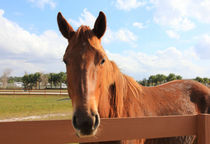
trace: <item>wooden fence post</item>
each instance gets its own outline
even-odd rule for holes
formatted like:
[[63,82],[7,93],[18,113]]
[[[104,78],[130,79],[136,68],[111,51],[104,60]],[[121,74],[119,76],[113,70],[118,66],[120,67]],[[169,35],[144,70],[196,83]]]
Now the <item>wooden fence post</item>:
[[210,116],[209,116],[206,114],[201,114],[197,115],[197,130],[198,144],[210,144]]

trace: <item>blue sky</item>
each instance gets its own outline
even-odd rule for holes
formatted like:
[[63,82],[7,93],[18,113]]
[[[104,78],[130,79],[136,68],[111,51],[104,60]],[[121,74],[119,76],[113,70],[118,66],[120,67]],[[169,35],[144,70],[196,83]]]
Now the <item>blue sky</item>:
[[93,27],[95,19],[98,15],[99,11],[103,11],[106,15],[107,19],[107,30],[102,40],[102,44],[107,53],[109,58],[117,63],[122,72],[127,74],[139,80],[154,74],[162,73],[166,75],[170,73],[180,74],[185,78],[193,78],[197,76],[206,77],[210,77],[210,0],[117,0],[88,0],[90,1],[79,0],[75,1],[71,0],[20,0],[14,4],[13,1],[0,0],[0,76],[6,68],[12,71],[11,75],[21,76],[25,73],[42,72],[44,73],[65,71],[65,66],[61,60],[68,42],[63,38],[58,30],[56,19],[57,14],[60,10],[64,16],[74,28],[75,30],[82,24]]

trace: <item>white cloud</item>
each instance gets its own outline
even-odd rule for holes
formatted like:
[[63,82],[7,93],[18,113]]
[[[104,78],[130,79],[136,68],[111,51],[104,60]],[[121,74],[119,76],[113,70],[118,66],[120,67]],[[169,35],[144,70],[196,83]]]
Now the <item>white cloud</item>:
[[195,24],[190,20],[187,18],[180,17],[176,19],[173,19],[170,23],[171,28],[173,28],[178,31],[187,31],[191,30],[195,28]]
[[198,20],[199,22],[210,23],[210,14],[209,16],[210,11],[209,7],[210,3],[209,0],[161,0],[150,0],[150,1],[154,6],[156,8],[155,12],[154,17],[155,22],[161,25],[168,26],[173,29],[179,31],[187,31],[192,29],[195,28],[195,23],[192,21]]
[[43,63],[37,63],[31,62],[27,60],[21,59],[4,58],[0,57],[0,75],[2,75],[2,72],[6,69],[11,69],[11,75],[19,76],[23,76],[25,72],[29,73],[40,72],[47,73],[52,72],[56,72],[65,71],[65,66],[62,61],[57,60],[53,60],[47,63],[43,61]]
[[195,47],[195,50],[198,55],[201,59],[206,59],[210,60],[210,35],[204,34],[206,35],[203,35],[201,36],[199,41]]
[[135,9],[141,6],[143,6],[147,3],[145,1],[131,0],[117,0],[115,4],[116,7],[121,10],[125,10],[128,11],[132,9]]
[[201,61],[198,60],[193,49],[189,48],[189,49],[183,52],[174,47],[170,47],[163,50],[158,50],[155,54],[151,54],[151,55],[140,52],[126,51],[124,53],[120,54],[115,53],[107,52],[110,59],[115,61],[123,72],[134,77],[135,79],[139,80],[149,76],[149,75],[154,74],[160,73],[165,74],[174,73],[182,75],[185,78],[193,78],[197,76],[210,76],[209,71],[210,71],[210,67],[206,67],[200,64]]
[[44,69],[40,67],[40,65],[33,64],[28,62],[24,60],[12,59],[4,59],[0,58],[0,64],[1,66],[0,71],[0,75],[3,71],[3,70],[8,68],[12,70],[12,76],[13,74],[18,75],[24,75],[22,74],[26,71],[30,73],[36,72],[38,71],[42,72],[40,71],[44,71]]
[[94,22],[95,24],[96,17],[85,8],[83,11],[83,12],[79,18],[80,19],[76,20],[71,19],[69,20],[71,24],[72,24],[76,27],[78,27],[82,25],[86,25],[91,27],[89,28],[93,28],[94,26]]
[[171,38],[179,39],[180,37],[180,35],[174,31],[172,30],[168,30],[167,29],[166,34]]
[[[3,68],[2,66],[4,62],[5,63],[5,67],[13,69],[14,68],[18,68],[14,70],[16,71],[35,70],[36,68],[36,71],[42,70],[46,70],[48,72],[51,68],[49,67],[52,62],[56,65],[60,65],[59,67],[61,68],[62,62],[62,57],[65,51],[66,45],[67,45],[67,41],[56,33],[55,31],[49,30],[46,31],[39,35],[34,34],[27,31],[15,23],[7,19],[3,16],[4,12],[3,10],[0,10],[0,50],[1,66],[0,70],[4,69]],[[65,69],[58,69],[60,70],[60,71]],[[54,68],[56,67],[51,66]]]
[[[104,43],[108,43],[112,42],[116,40],[119,41],[121,41],[133,44],[132,42],[137,40],[137,36],[129,30],[125,28],[122,28],[115,31],[112,31],[108,26],[104,36],[102,40]],[[89,28],[93,28],[96,18],[94,15],[85,8],[82,13],[78,20],[70,19],[69,21],[73,26],[78,27],[82,25],[86,25],[91,27]]]
[[137,40],[137,36],[132,33],[132,32],[127,29],[121,29],[117,31],[115,35],[116,35],[116,39],[121,40],[119,41],[129,42],[136,41]]
[[106,44],[109,43],[117,41],[125,42],[131,44],[131,46],[136,47],[135,42],[138,38],[136,35],[129,30],[124,28],[122,28],[116,31],[112,31],[108,28],[103,38],[102,37],[102,42]]
[[190,20],[187,18],[180,16],[169,16],[168,18],[168,15],[165,15],[157,16],[157,13],[155,17],[154,16],[154,21],[159,24],[164,26],[168,26],[168,27],[177,31],[187,31],[191,30],[195,28],[195,24]]
[[138,28],[140,29],[143,29],[144,28],[144,24],[140,22],[135,22],[134,21],[133,26]]
[[48,5],[52,8],[55,8],[56,7],[56,3],[52,0],[27,0],[30,2],[34,4],[38,7],[42,9],[47,5]]

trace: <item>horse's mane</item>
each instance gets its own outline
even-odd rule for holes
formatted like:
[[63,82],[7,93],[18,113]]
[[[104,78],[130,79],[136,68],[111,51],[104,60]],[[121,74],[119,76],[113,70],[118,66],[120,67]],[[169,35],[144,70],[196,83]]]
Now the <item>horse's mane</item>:
[[114,76],[115,94],[115,108],[117,113],[116,115],[117,117],[121,117],[123,114],[124,104],[129,95],[129,98],[139,99],[140,94],[141,96],[142,89],[141,85],[140,85],[132,78],[122,73],[121,72],[117,66],[112,60],[111,63],[111,64],[113,68],[113,74],[108,75],[112,77]]

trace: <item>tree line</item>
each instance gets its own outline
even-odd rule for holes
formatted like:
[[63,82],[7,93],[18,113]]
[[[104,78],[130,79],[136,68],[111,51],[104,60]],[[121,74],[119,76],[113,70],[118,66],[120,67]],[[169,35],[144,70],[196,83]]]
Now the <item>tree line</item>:
[[[154,86],[168,82],[175,80],[181,80],[182,78],[182,76],[174,74],[175,73],[170,73],[170,74],[166,76],[167,75],[162,74],[158,74],[149,76],[149,78],[148,79],[144,78],[143,80],[138,81],[136,81],[140,84],[144,86]],[[204,84],[205,85],[210,85],[210,78],[205,78],[207,77],[201,78],[202,77],[197,77],[192,80],[194,80]]]
[[66,73],[62,72],[58,73],[53,73],[45,74],[37,72],[33,74],[26,74],[22,77],[22,81],[25,89],[31,89],[35,87],[35,88],[40,89],[41,85],[45,87],[46,89],[48,84],[49,82],[52,89],[53,87],[54,86],[60,86],[61,89],[62,87],[62,83],[66,83]]
[[21,77],[11,77],[13,76],[8,77],[8,83],[21,82],[23,82],[24,89],[31,89],[35,88],[36,89],[40,89],[42,87],[47,88],[48,83],[49,83],[51,88],[53,88],[53,86],[62,88],[62,83],[67,83],[66,81],[67,77],[66,73],[62,72],[58,73],[50,73],[46,74],[38,72],[29,74],[25,73],[25,75]]
[[[46,74],[39,72],[29,74],[25,73],[25,75],[21,77],[14,76],[8,76],[9,73],[4,72],[0,79],[1,82],[4,83],[9,82],[7,83],[22,82],[25,89],[34,89],[32,88],[40,89],[41,87],[43,88],[47,88],[47,85],[51,84],[50,85],[51,88],[55,87],[59,87],[62,88],[62,83],[68,84],[67,83],[67,76],[65,72],[55,73],[50,73]],[[159,74],[154,75],[150,75],[148,79],[144,78],[143,80],[137,81],[140,84],[144,86],[154,86],[168,82],[174,80],[181,80],[182,78],[182,76],[174,74],[175,73],[170,73],[169,75]],[[202,77],[197,77],[193,80],[195,80],[204,84],[205,85],[210,85],[210,78],[205,78],[207,77],[201,78]],[[7,85],[5,84],[4,84],[2,85]]]

